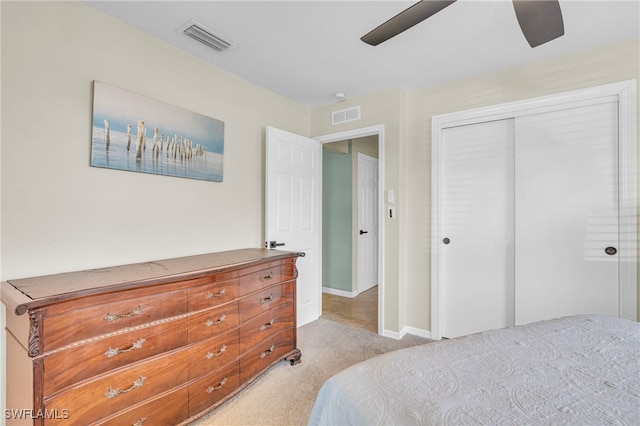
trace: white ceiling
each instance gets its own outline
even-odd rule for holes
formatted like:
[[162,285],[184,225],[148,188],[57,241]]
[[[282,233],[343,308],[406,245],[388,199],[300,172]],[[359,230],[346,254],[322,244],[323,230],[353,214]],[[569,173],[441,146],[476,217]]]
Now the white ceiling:
[[[435,15],[396,37],[375,47],[363,43],[359,37],[414,3],[410,1],[237,1],[85,1],[89,5],[179,48],[283,96],[310,107],[332,103],[336,92],[345,92],[348,98],[394,87],[414,90],[545,59],[577,52],[623,40],[640,38],[640,0],[560,0],[565,28],[565,36],[533,49],[528,45],[519,28],[510,0],[460,0]],[[179,32],[179,28],[192,19],[237,44],[237,48],[219,55]]]

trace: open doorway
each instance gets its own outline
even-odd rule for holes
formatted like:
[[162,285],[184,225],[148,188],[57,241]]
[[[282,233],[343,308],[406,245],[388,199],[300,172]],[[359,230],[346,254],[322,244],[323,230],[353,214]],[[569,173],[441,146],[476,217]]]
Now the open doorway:
[[380,329],[379,324],[379,235],[379,135],[376,134],[323,143],[323,234],[322,238],[323,300],[323,318],[366,329],[378,333]]

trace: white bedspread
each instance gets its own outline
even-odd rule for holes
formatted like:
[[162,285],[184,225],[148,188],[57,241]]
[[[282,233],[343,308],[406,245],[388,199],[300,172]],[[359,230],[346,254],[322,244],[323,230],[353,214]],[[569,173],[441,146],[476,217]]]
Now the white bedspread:
[[433,424],[468,425],[570,424],[575,425],[640,425],[640,323],[622,319],[589,315],[568,317],[511,328],[495,330],[454,339],[430,343],[385,354],[351,367],[328,380],[321,388],[309,420],[309,425],[429,425]]

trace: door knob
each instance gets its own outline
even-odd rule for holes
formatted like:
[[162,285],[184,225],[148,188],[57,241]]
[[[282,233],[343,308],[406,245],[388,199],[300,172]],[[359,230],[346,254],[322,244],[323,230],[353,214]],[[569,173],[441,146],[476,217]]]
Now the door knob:
[[617,253],[617,249],[615,247],[609,246],[610,247],[606,247],[605,250],[604,250],[607,255],[615,255]]
[[368,231],[360,230],[359,233],[361,235],[368,233]]
[[269,241],[268,246],[268,248],[273,249],[277,248],[275,247],[283,246],[286,244],[284,243],[279,243],[275,241]]
[[450,239],[445,237],[443,240],[444,245],[445,244],[449,244],[450,243]]

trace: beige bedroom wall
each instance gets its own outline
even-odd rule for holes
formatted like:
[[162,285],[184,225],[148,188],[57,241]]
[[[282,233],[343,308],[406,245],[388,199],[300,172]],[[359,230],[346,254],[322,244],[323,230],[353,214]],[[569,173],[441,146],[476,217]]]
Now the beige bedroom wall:
[[[384,329],[396,334],[405,325],[401,323],[401,315],[403,315],[404,303],[400,298],[401,293],[400,282],[400,270],[401,248],[400,241],[402,233],[402,213],[404,197],[401,193],[400,146],[406,126],[404,114],[407,94],[401,89],[396,88],[316,108],[311,111],[311,133],[313,137],[362,128],[381,124],[385,126],[384,145],[384,152],[379,155],[384,157],[385,167],[384,171],[385,191],[391,189],[396,192],[396,206],[398,213],[398,219],[385,218],[384,253],[385,260],[384,269]],[[335,125],[331,125],[331,112],[351,107],[361,105],[361,120]]]
[[403,263],[405,288],[409,297],[400,302],[406,309],[407,325],[424,330],[430,330],[430,184],[431,116],[497,104],[626,80],[640,78],[640,40],[632,40],[592,50],[485,75],[475,78],[409,93],[409,109],[408,118],[409,142],[401,145],[406,174],[402,177],[407,184],[403,195],[404,215],[408,229],[414,230],[403,235],[402,242],[406,256]]
[[[2,279],[15,278],[246,247],[258,247],[263,244],[264,128],[268,125],[309,136],[310,113],[309,109],[266,90],[137,30],[79,2],[47,2],[2,2],[2,201],[1,222]],[[92,103],[92,83],[94,79],[225,121],[224,182],[220,183],[89,167]]]
[[[6,333],[5,329],[6,325],[6,307],[0,303],[0,410],[3,414],[6,407],[6,361],[5,363],[6,354],[1,348],[6,348]],[[2,180],[2,174],[0,169],[0,277],[2,277],[2,246],[1,242],[2,228],[2,198],[1,194]],[[2,163],[2,145],[1,130],[0,133],[0,167]],[[2,77],[2,59],[0,53],[0,82]],[[2,123],[1,104],[0,107],[0,129],[2,129]],[[2,8],[0,5],[0,24],[2,21]],[[2,32],[0,29],[0,47],[2,44]],[[2,92],[0,83],[0,97]]]

